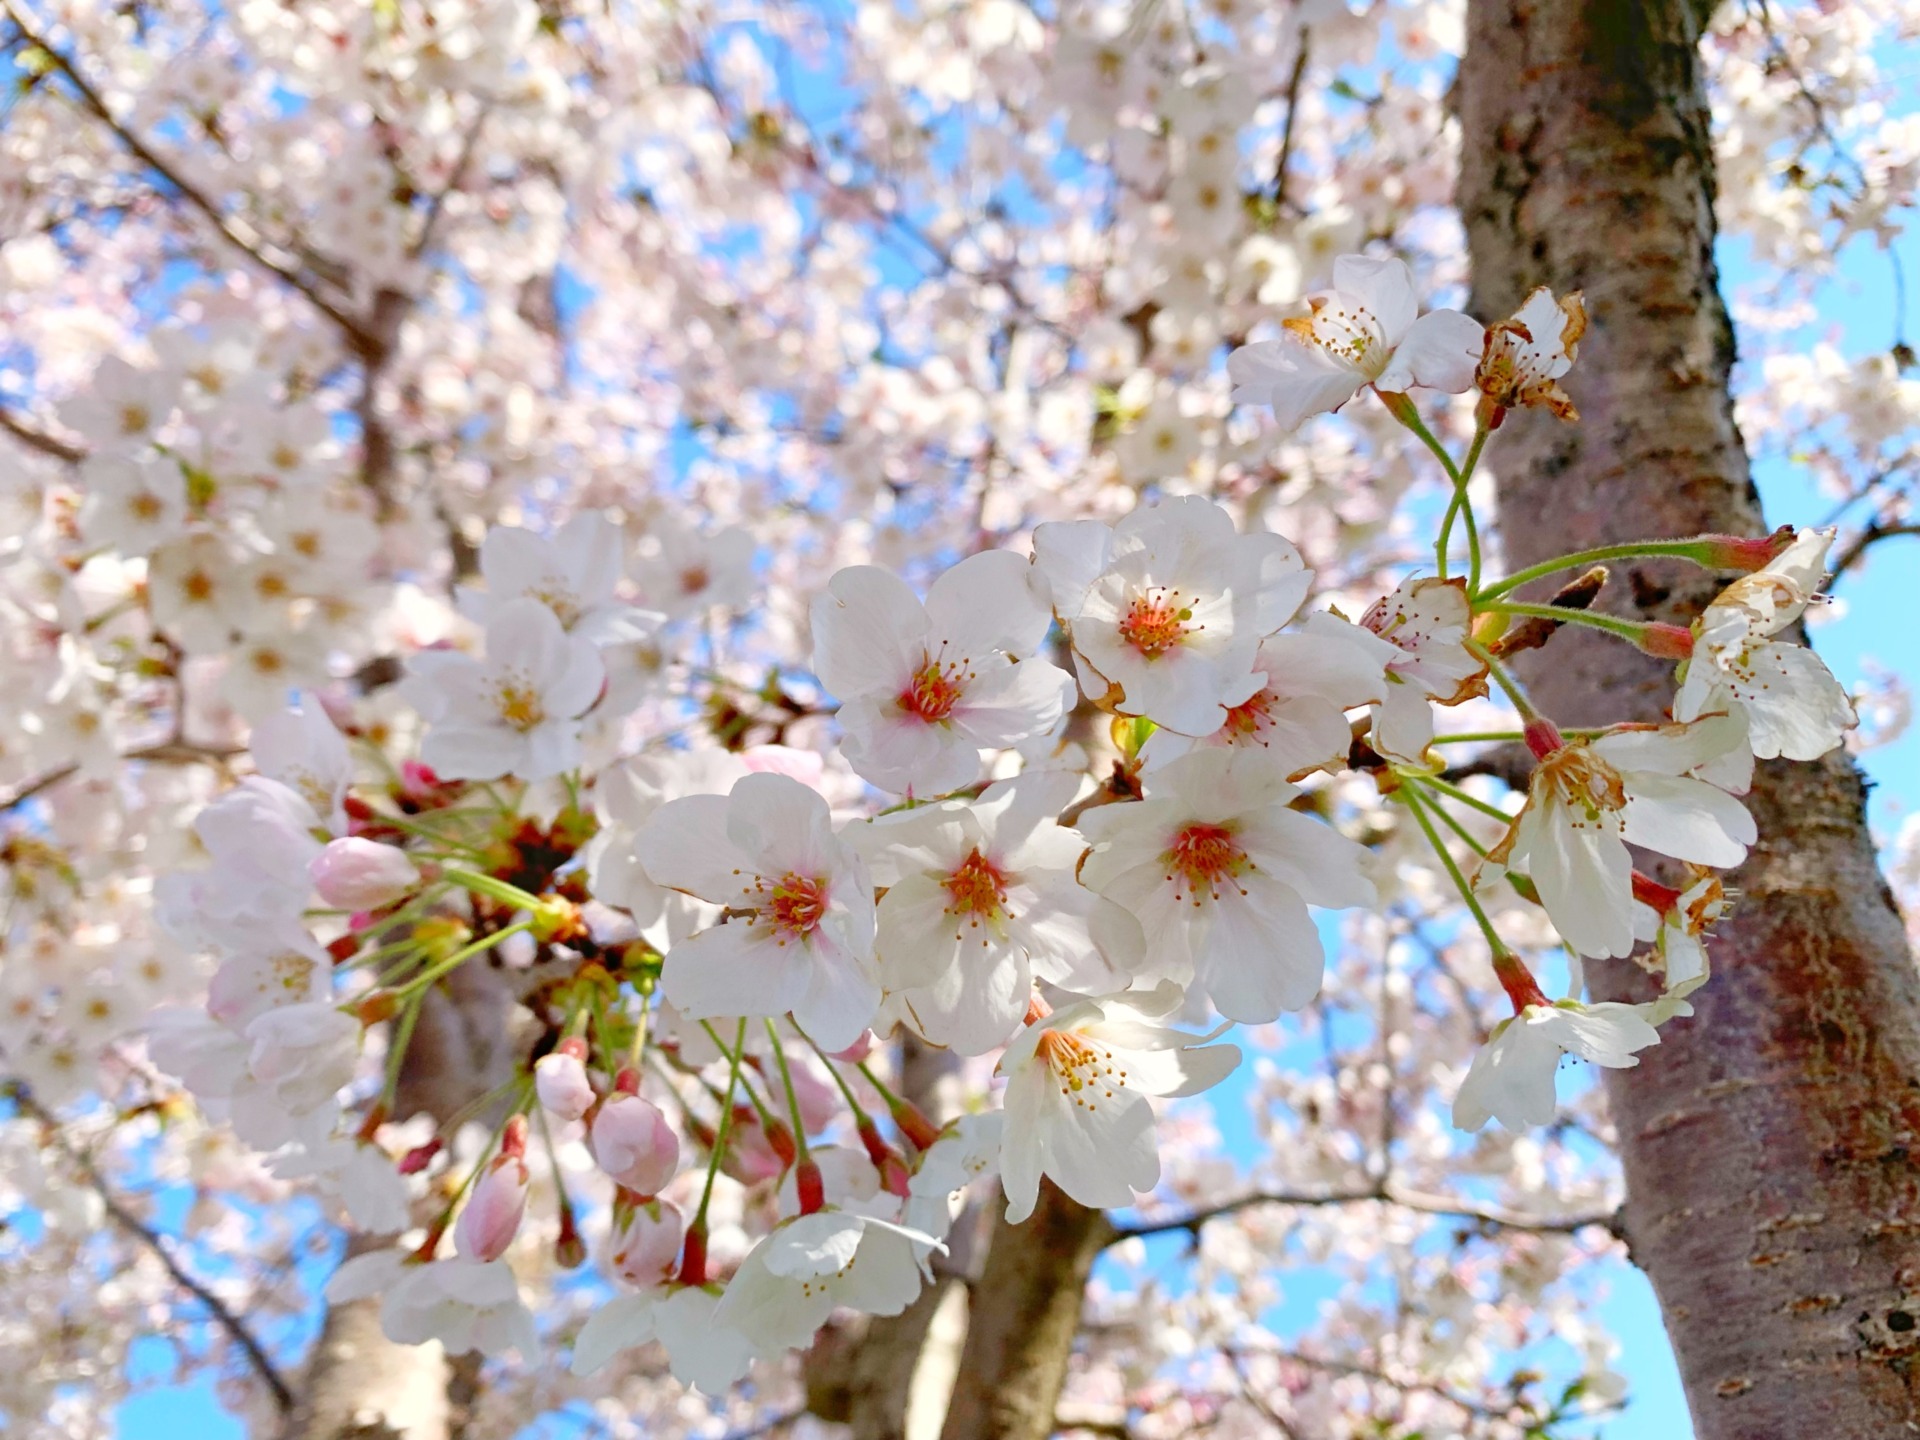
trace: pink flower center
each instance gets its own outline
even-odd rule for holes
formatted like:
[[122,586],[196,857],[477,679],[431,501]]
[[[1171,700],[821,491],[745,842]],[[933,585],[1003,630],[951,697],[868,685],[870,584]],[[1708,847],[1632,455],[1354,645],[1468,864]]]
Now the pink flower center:
[[1188,625],[1193,617],[1193,610],[1179,601],[1179,591],[1173,589],[1156,598],[1151,593],[1136,597],[1118,624],[1120,637],[1147,658],[1154,658],[1176,647],[1185,641],[1189,632]]
[[1005,878],[976,847],[944,883],[951,897],[948,913],[974,915],[976,925],[980,918],[997,919],[1004,914]]
[[1264,688],[1248,700],[1229,709],[1223,727],[1232,739],[1257,737],[1272,724],[1271,710],[1279,698],[1272,688]]
[[1238,888],[1237,877],[1252,867],[1244,851],[1235,841],[1233,831],[1223,825],[1195,823],[1179,831],[1161,859],[1167,868],[1167,879],[1193,898],[1194,905],[1200,905],[1199,893],[1203,890],[1216,899],[1223,884]]
[[774,883],[765,907],[772,925],[792,939],[803,938],[819,925],[828,907],[827,884],[822,880],[789,872]]
[[897,703],[903,711],[929,723],[943,721],[949,717],[964,693],[967,676],[964,670],[967,660],[945,665],[929,658],[897,698]]
[[1097,1110],[1097,1100],[1114,1098],[1117,1089],[1126,1089],[1127,1073],[1110,1050],[1075,1032],[1049,1029],[1043,1032],[1036,1046],[1036,1054],[1045,1062],[1060,1085],[1060,1093],[1090,1111]]

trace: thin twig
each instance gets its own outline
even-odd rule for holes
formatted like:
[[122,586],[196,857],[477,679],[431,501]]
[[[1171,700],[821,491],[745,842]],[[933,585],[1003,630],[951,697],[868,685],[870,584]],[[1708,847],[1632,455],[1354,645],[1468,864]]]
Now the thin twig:
[[1287,181],[1299,106],[1298,101],[1310,55],[1310,30],[1302,26],[1299,39],[1299,46],[1288,80],[1285,95],[1287,109],[1274,174],[1274,185],[1276,214],[1288,208]]
[[281,1413],[291,1412],[295,1403],[294,1393],[266,1351],[237,1315],[202,1282],[189,1273],[174,1254],[171,1241],[137,1217],[115,1193],[90,1157],[70,1146],[59,1133],[59,1119],[34,1099],[22,1081],[10,1080],[0,1084],[0,1092],[12,1100],[22,1113],[32,1116],[51,1132],[48,1143],[74,1165],[99,1197],[109,1218],[153,1252],[174,1282],[204,1305],[213,1320],[241,1350],[272,1394]]
[[1596,1226],[1618,1235],[1617,1212],[1592,1213],[1558,1217],[1537,1217],[1502,1206],[1485,1204],[1408,1189],[1384,1179],[1379,1184],[1363,1189],[1341,1192],[1257,1191],[1179,1216],[1116,1227],[1113,1241],[1183,1231],[1196,1235],[1211,1220],[1261,1206],[1319,1207],[1381,1202],[1422,1213],[1455,1218],[1487,1227],[1535,1233],[1570,1234]]
[[85,450],[23,421],[6,409],[0,408],[0,428],[30,448],[65,463],[77,463],[87,456]]

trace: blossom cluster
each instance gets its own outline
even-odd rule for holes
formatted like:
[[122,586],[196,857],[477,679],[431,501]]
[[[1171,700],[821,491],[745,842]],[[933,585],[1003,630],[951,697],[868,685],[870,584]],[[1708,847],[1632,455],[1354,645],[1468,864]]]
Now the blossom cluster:
[[[1372,390],[1398,422],[1427,435],[1407,388],[1479,393],[1478,429],[1463,467],[1434,442],[1454,484],[1429,573],[1409,574],[1354,621],[1312,601],[1314,576],[1291,543],[1198,496],[1033,529],[1030,553],[985,549],[948,565],[922,595],[883,567],[842,568],[811,604],[812,671],[833,713],[849,784],[829,785],[821,752],[780,745],[660,745],[590,761],[592,733],[616,733],[636,704],[616,657],[654,641],[668,618],[625,599],[617,530],[587,513],[552,535],[495,529],[463,601],[478,647],[419,651],[400,689],[426,722],[418,754],[370,785],[317,698],[255,726],[253,774],[205,808],[194,826],[211,863],[163,881],[159,914],[178,942],[220,957],[206,1007],[158,1017],[152,1054],[282,1171],[332,1186],[360,1228],[407,1239],[348,1261],[328,1288],[338,1300],[377,1295],[392,1338],[530,1355],[540,1342],[506,1255],[529,1222],[530,1144],[585,1147],[606,1202],[608,1266],[630,1289],[589,1319],[572,1344],[576,1370],[657,1338],[681,1381],[718,1392],[759,1357],[806,1345],[838,1306],[893,1316],[934,1276],[967,1185],[997,1172],[1013,1223],[1031,1214],[1047,1180],[1081,1205],[1126,1208],[1160,1181],[1154,1100],[1209,1090],[1240,1062],[1227,1028],[1271,1023],[1316,1001],[1326,966],[1319,911],[1374,906],[1377,864],[1329,781],[1362,776],[1453,878],[1512,1007],[1457,1086],[1456,1125],[1550,1121],[1561,1056],[1630,1067],[1708,975],[1703,935],[1730,902],[1715,873],[1740,864],[1756,833],[1742,802],[1756,757],[1817,758],[1853,723],[1846,695],[1789,630],[1817,594],[1830,533],[1651,541],[1486,578],[1466,487],[1505,411],[1532,404],[1572,418],[1563,390],[1583,321],[1579,300],[1541,293],[1491,331],[1453,311],[1420,316],[1404,265],[1350,257],[1301,323],[1233,357],[1243,395],[1296,420]],[[382,1149],[423,1012],[464,970],[506,964],[531,1024],[499,1085],[462,1109],[492,1133],[464,1154],[443,1126],[396,1157]],[[1563,734],[1506,669],[1515,627],[1537,620],[1595,625],[1683,668],[1671,723]],[[1644,553],[1741,573],[1690,629],[1517,601],[1514,590],[1577,564]],[[1483,844],[1436,754],[1439,717],[1493,684],[1535,762],[1524,804]],[[1482,902],[1502,884],[1542,910],[1575,961],[1622,960],[1647,941],[1665,993],[1644,1005],[1551,1000]],[[997,1057],[1002,1103],[937,1126],[868,1062],[896,1034],[965,1057]],[[731,1254],[713,1248],[720,1177],[768,1192]],[[380,1087],[345,1106],[362,1050],[385,1043]],[[563,1187],[556,1253],[577,1264],[584,1241]],[[1637,870],[1631,846],[1687,867],[1678,885]],[[1456,516],[1468,540],[1465,573],[1449,573]]]

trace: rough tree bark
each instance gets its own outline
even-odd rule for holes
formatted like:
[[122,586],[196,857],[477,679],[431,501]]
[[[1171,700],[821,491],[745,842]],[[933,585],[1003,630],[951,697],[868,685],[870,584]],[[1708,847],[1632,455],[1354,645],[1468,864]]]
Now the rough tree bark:
[[[1661,1299],[1700,1440],[1816,1435],[1874,1440],[1920,1430],[1920,1261],[1920,981],[1868,840],[1860,775],[1842,753],[1814,765],[1763,764],[1752,800],[1762,839],[1733,881],[1741,903],[1711,945],[1716,976],[1638,1069],[1606,1073],[1628,1181],[1627,1231]],[[1533,412],[1511,416],[1494,449],[1503,546],[1514,566],[1636,536],[1765,530],[1727,387],[1735,349],[1713,262],[1715,174],[1697,51],[1710,0],[1473,0],[1456,98],[1462,129],[1461,209],[1471,243],[1476,315],[1503,318],[1538,284],[1584,289],[1594,322],[1569,383],[1584,419],[1570,426]],[[1671,669],[1591,631],[1564,632],[1523,671],[1545,711],[1570,726],[1662,716]],[[1686,622],[1724,579],[1648,564],[1618,570],[1602,603],[1616,613]],[[1588,967],[1601,998],[1644,998],[1643,977],[1627,964]]]
[[960,1373],[941,1434],[944,1440],[1043,1440],[1053,1432],[1054,1415],[1080,1322],[1085,1287],[1095,1260],[1114,1235],[1104,1212],[1078,1205],[1049,1181],[1043,1181],[1037,1207],[1023,1223],[1011,1225],[1004,1219],[1004,1200],[996,1194],[994,1230],[983,1273],[974,1291]]

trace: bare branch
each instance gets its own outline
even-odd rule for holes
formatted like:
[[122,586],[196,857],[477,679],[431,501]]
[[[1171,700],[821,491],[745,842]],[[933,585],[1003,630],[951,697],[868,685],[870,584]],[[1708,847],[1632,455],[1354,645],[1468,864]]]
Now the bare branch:
[[82,448],[28,423],[4,408],[0,408],[0,428],[31,449],[66,463],[77,463],[85,458],[87,452]]
[[1207,1222],[1253,1208],[1270,1205],[1306,1208],[1372,1203],[1388,1204],[1421,1213],[1458,1219],[1491,1229],[1550,1234],[1569,1234],[1596,1227],[1620,1236],[1618,1212],[1591,1213],[1557,1217],[1539,1217],[1505,1207],[1412,1190],[1387,1180],[1365,1189],[1342,1192],[1257,1191],[1175,1217],[1116,1227],[1111,1243],[1130,1238],[1186,1231],[1196,1236]]
[[146,1224],[118,1197],[91,1158],[68,1144],[59,1134],[59,1119],[34,1099],[23,1082],[12,1079],[0,1084],[0,1093],[10,1098],[22,1113],[32,1116],[50,1132],[47,1143],[69,1161],[98,1195],[109,1218],[155,1254],[173,1281],[205,1307],[214,1323],[230,1337],[271,1392],[276,1405],[283,1414],[292,1410],[295,1400],[291,1388],[258,1340],[228,1305],[188,1271],[174,1253],[172,1241]]
[[1883,540],[1900,537],[1920,536],[1920,522],[1905,522],[1889,523],[1877,519],[1868,524],[1847,546],[1832,564],[1831,573],[1836,580],[1853,568],[1861,561],[1869,548]]

